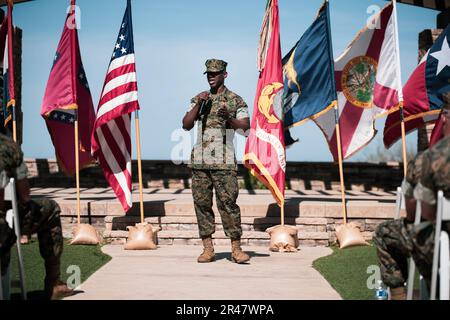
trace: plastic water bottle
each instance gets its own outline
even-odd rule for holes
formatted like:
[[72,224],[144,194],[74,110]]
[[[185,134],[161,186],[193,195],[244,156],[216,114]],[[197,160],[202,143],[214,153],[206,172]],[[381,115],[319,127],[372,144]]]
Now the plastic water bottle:
[[375,298],[378,300],[388,300],[388,292],[386,288],[381,280],[378,280],[377,284],[378,283],[375,294]]

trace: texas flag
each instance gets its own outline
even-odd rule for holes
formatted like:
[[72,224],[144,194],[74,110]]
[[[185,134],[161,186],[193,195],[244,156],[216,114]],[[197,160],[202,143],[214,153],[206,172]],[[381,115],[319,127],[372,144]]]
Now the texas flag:
[[[418,66],[410,77],[403,89],[404,99],[404,119],[406,132],[410,132],[429,123],[435,122],[438,118],[444,104],[443,95],[450,91],[450,47],[449,43],[450,39],[450,25],[448,25],[438,38],[434,44],[423,58]],[[387,148],[393,145],[397,140],[401,138],[401,115],[398,111],[389,115],[386,121],[384,132],[384,143]]]

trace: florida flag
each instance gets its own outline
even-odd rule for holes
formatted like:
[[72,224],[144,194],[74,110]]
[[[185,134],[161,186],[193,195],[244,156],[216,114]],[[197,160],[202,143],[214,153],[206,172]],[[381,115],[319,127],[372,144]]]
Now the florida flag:
[[[377,132],[374,126],[374,122],[377,117],[397,110],[402,99],[398,44],[396,13],[395,3],[390,3],[383,8],[370,22],[366,27],[362,29],[340,57],[336,58],[335,65],[336,88],[338,96],[339,121],[341,130],[342,154],[344,159],[350,157],[369,143],[375,136]],[[320,117],[314,120],[326,136],[334,161],[338,160],[335,126],[335,113],[333,109]]]
[[286,161],[283,125],[282,118],[283,74],[280,43],[279,28],[278,0],[268,0],[261,33],[258,56],[258,67],[260,72],[254,104],[250,135],[247,140],[244,157],[244,164],[254,176],[258,178],[271,192],[277,202],[281,207],[284,203],[284,194]]
[[[434,44],[423,58],[408,80],[403,89],[404,95],[404,119],[406,132],[410,132],[428,123],[432,123],[437,120],[444,104],[444,94],[450,91],[450,24],[443,31]],[[401,138],[401,123],[400,112],[396,112],[389,115],[385,123],[384,136],[384,143],[387,148],[393,145],[397,140]],[[440,136],[439,128],[443,125],[439,122],[432,139],[432,143],[436,142]]]

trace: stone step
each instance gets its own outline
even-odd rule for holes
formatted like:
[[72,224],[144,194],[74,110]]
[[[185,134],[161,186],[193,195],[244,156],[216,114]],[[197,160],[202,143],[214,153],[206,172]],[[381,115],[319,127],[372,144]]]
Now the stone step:
[[[177,229],[184,230],[191,230],[192,228],[197,226],[197,220],[195,216],[165,216],[161,217],[155,217],[145,218],[144,221],[148,223],[158,225],[165,229],[169,229],[173,230]],[[106,230],[126,230],[126,227],[140,222],[140,217],[134,216],[122,216],[118,217],[108,216],[104,219]],[[274,225],[280,224],[280,217],[265,217],[261,218],[255,217],[241,217],[241,223],[244,229],[247,226],[253,226],[254,229],[262,230]],[[285,218],[285,223],[289,225],[297,225],[315,227],[324,226],[328,223],[333,223],[332,219],[322,218]],[[216,216],[215,219],[216,228],[221,228],[222,226],[221,218]]]
[[[295,218],[299,217],[306,218],[338,218],[342,216],[342,209],[341,202],[332,200],[326,201],[301,201],[297,199],[292,199],[287,201],[285,208],[285,217],[290,218]],[[183,216],[190,217],[195,216],[194,206],[191,199],[184,199],[170,200],[148,201],[144,203],[144,211],[146,217],[156,217]],[[347,201],[347,218],[365,218],[386,219],[394,217],[395,205],[393,201],[381,202],[383,201]],[[93,202],[81,201],[81,215],[85,217],[126,216],[140,216],[139,204],[135,203],[130,211],[125,214],[121,206],[118,202],[109,200],[98,200]],[[280,217],[280,208],[274,203],[261,202],[256,199],[253,201],[238,201],[241,211],[241,217]],[[76,201],[64,199],[55,198],[62,210],[61,215],[69,217],[76,216]],[[217,208],[214,204],[214,212],[218,212]]]
[[[202,242],[197,231],[171,231],[159,231],[156,235],[157,243],[163,245],[183,244],[190,245],[201,245]],[[327,232],[299,232],[298,235],[300,245],[310,245],[314,246],[319,245],[325,246],[329,245],[329,240],[334,236]],[[241,240],[242,244],[247,245],[268,246],[270,242],[270,237],[268,233],[260,231],[244,231]],[[105,231],[102,236],[107,243],[116,244],[125,244],[128,235],[127,231],[121,230],[117,231]],[[230,243],[230,241],[223,231],[216,231],[213,236],[215,245],[226,245]],[[368,234],[364,236],[370,237],[371,235]]]
[[[202,243],[198,233],[198,231],[188,230],[163,230],[156,233],[155,240],[158,244],[167,245],[181,244],[188,245],[201,245]],[[335,231],[329,231],[317,232],[311,231],[303,231],[299,228],[298,237],[300,245],[309,246],[328,246],[336,241]],[[241,239],[242,245],[247,245],[268,246],[270,242],[270,237],[268,233],[264,231],[245,231],[244,229]],[[125,244],[128,235],[128,231],[120,230],[105,230],[103,233],[103,237],[106,242],[112,244]],[[222,230],[217,230],[213,236],[215,245],[224,245],[229,244],[229,239]],[[370,240],[372,238],[373,232],[369,231],[363,231],[362,234],[366,240]]]

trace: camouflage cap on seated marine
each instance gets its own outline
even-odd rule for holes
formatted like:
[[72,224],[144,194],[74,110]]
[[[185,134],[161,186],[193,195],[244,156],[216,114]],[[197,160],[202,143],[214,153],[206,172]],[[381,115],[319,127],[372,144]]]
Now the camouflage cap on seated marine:
[[222,60],[216,59],[208,59],[205,64],[206,68],[207,68],[205,72],[203,73],[205,74],[209,72],[219,72],[226,71],[226,68],[228,63]]

